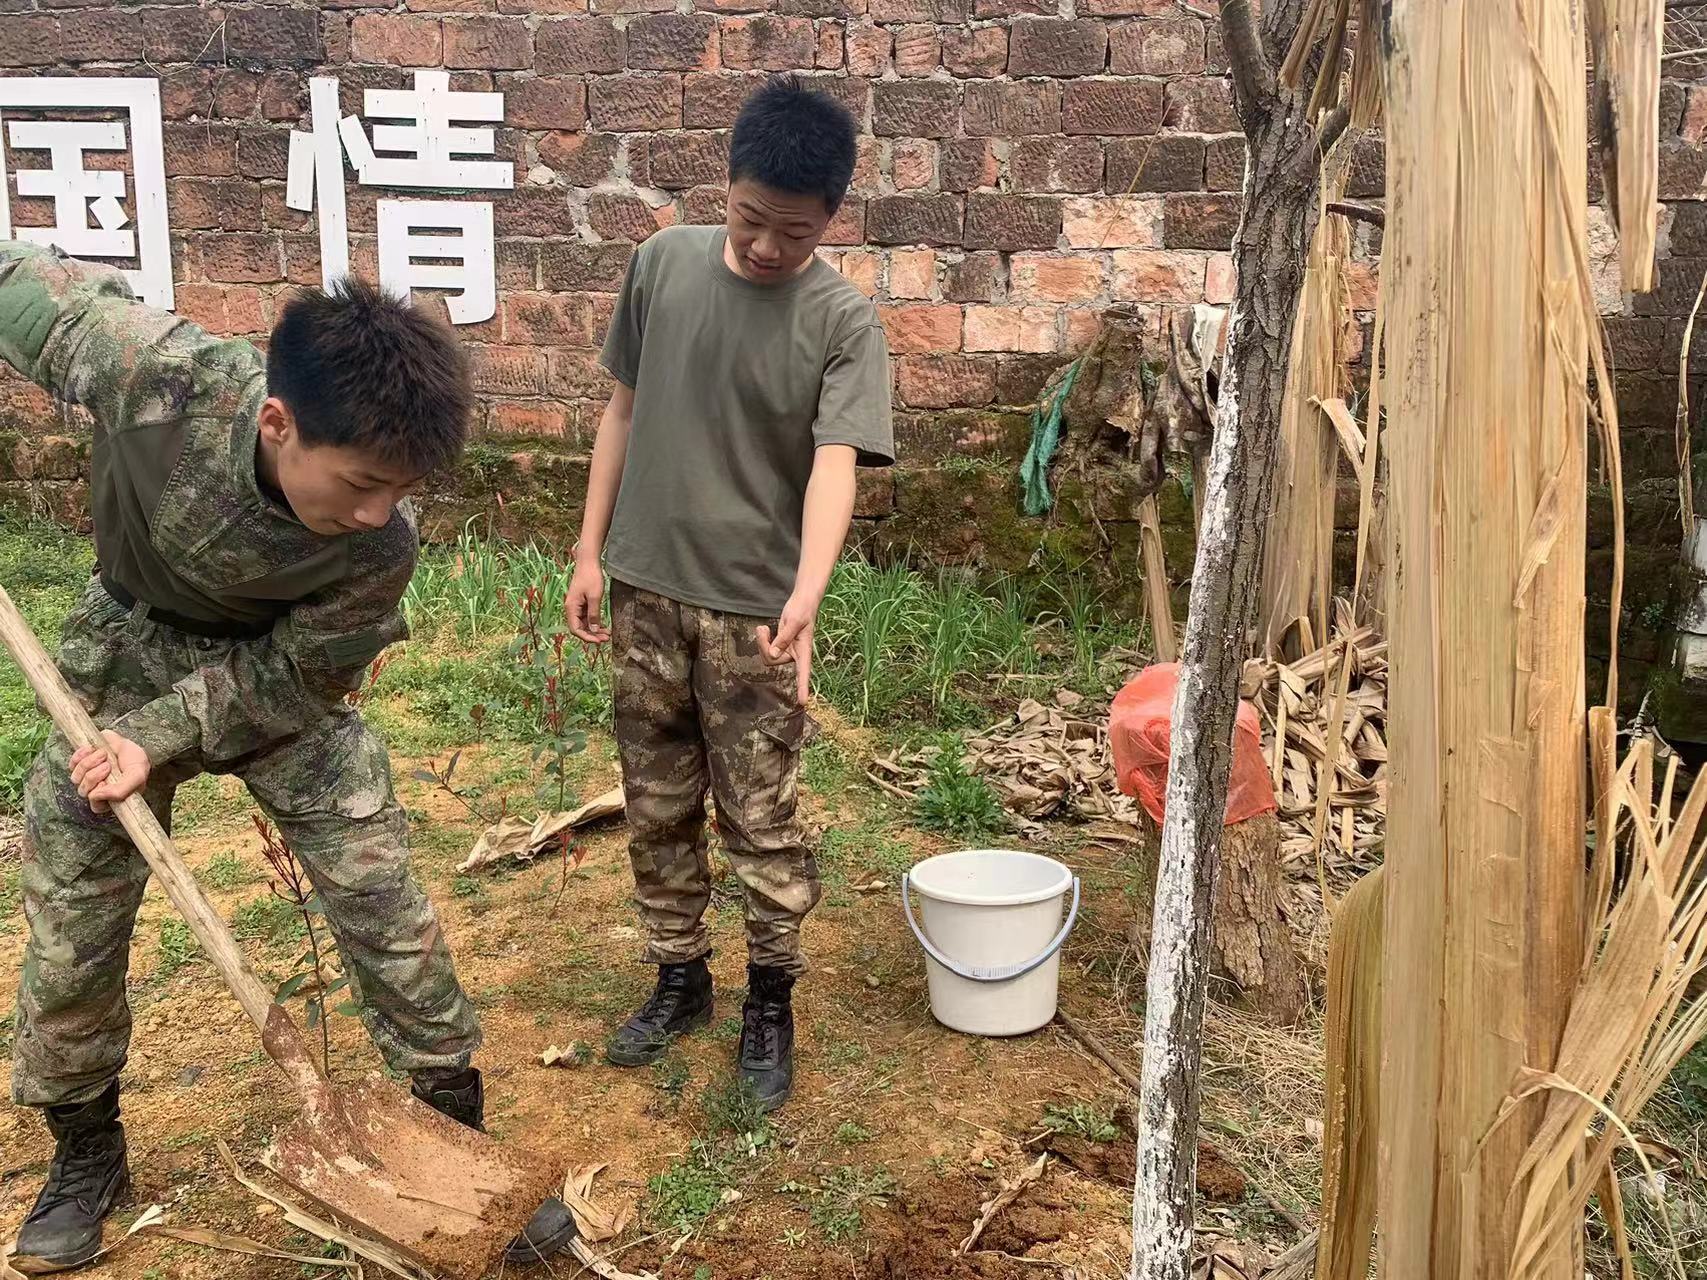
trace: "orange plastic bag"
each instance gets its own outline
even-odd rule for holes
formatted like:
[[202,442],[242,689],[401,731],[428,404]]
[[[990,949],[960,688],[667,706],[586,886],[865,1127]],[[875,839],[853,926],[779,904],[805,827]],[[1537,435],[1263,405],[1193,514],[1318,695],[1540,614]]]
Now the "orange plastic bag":
[[[1136,797],[1159,826],[1164,818],[1170,747],[1171,716],[1180,665],[1171,663],[1148,666],[1121,690],[1111,705],[1109,730],[1120,791]],[[1235,725],[1233,757],[1224,823],[1230,825],[1277,808],[1267,765],[1262,753],[1260,723],[1256,708],[1241,700]]]

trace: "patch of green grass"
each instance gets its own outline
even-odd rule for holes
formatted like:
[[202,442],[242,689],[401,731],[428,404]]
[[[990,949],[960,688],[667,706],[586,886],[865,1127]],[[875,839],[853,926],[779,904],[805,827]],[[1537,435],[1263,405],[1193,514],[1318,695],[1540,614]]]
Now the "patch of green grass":
[[761,1145],[768,1140],[770,1132],[769,1120],[760,1107],[756,1092],[751,1082],[736,1075],[707,1086],[701,1097],[701,1109],[713,1134],[738,1136],[749,1139],[749,1145]]
[[696,1230],[722,1203],[725,1191],[733,1185],[734,1163],[729,1155],[707,1140],[697,1138],[692,1140],[687,1158],[648,1180],[645,1214],[651,1222],[668,1231],[685,1232]]
[[820,840],[819,861],[828,868],[846,867],[888,875],[897,879],[917,861],[917,854],[909,843],[892,832],[881,815],[869,813],[854,827],[833,827],[825,831]]
[[174,811],[174,828],[176,833],[185,834],[217,828],[229,824],[240,824],[246,834],[253,833],[246,816],[252,811],[252,803],[248,793],[231,779],[213,774],[201,774],[185,783],[176,793]]
[[870,1172],[859,1166],[841,1166],[822,1176],[817,1187],[809,1191],[811,1220],[828,1244],[844,1243],[858,1235],[864,1226],[862,1208],[867,1205],[885,1208],[896,1189],[895,1179],[882,1167]]
[[163,1149],[170,1152],[178,1151],[193,1146],[206,1144],[210,1138],[208,1131],[201,1129],[195,1129],[183,1134],[164,1139],[161,1144]]
[[234,852],[228,850],[216,855],[207,866],[206,877],[211,885],[219,889],[232,889],[251,882],[257,877]]
[[865,1047],[857,1042],[844,1040],[832,1044],[826,1056],[828,1063],[833,1067],[846,1067],[864,1061],[867,1055]]
[[840,1145],[862,1145],[869,1142],[872,1137],[871,1132],[856,1122],[848,1121],[839,1126],[834,1136],[834,1140]]
[[188,924],[177,917],[166,917],[161,919],[158,932],[156,977],[163,979],[170,977],[186,964],[199,957],[199,947]]
[[917,817],[923,827],[962,837],[972,838],[1003,829],[1007,820],[1000,803],[986,779],[968,772],[959,742],[946,745],[930,768],[927,784],[918,794],[916,804]]
[[691,1068],[686,1057],[678,1049],[673,1049],[652,1066],[652,1084],[668,1102],[672,1111],[678,1107],[691,1077]]
[[709,1032],[710,1037],[716,1041],[728,1043],[737,1040],[742,1028],[741,1018],[734,1016],[730,1016],[721,1020]]
[[475,878],[466,875],[458,874],[452,882],[452,895],[459,898],[478,898],[486,895],[486,890],[483,884]]
[[251,900],[239,907],[232,920],[232,931],[239,940],[258,940],[272,946],[299,941],[307,937],[307,929],[300,912],[295,905],[271,894],[267,894]]
[[1043,1125],[1054,1132],[1077,1137],[1091,1142],[1106,1143],[1115,1141],[1121,1133],[1108,1114],[1089,1104],[1076,1101],[1064,1107],[1057,1104],[1046,1105],[1043,1117]]
[[855,767],[838,743],[826,739],[822,739],[809,745],[802,754],[801,779],[809,790],[820,796],[833,795],[846,789],[855,778]]

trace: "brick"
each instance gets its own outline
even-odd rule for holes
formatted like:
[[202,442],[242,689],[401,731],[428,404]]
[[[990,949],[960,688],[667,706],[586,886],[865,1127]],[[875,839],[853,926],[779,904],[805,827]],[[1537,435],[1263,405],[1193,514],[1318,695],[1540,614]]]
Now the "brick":
[[595,351],[578,349],[553,350],[549,354],[547,386],[550,394],[581,399],[605,399],[610,393],[614,381],[598,363]]
[[1058,349],[1059,341],[1056,329],[1057,308],[1044,306],[975,306],[966,308],[964,348],[969,352],[1052,352]]
[[529,130],[580,130],[586,125],[586,89],[583,81],[567,77],[542,76],[525,78],[502,77],[497,86],[504,94],[504,113],[506,122],[513,127]]
[[810,18],[758,16],[729,19],[722,24],[720,35],[722,64],[733,69],[793,70],[813,66],[817,38]]
[[1009,173],[1016,190],[1036,192],[1087,192],[1097,190],[1103,183],[1104,158],[1103,144],[1094,138],[1025,138],[1015,142],[1009,157]]
[[856,76],[836,75],[817,75],[804,78],[810,88],[838,101],[852,116],[856,124],[863,127],[870,121],[872,86],[865,80]]
[[829,245],[862,245],[865,241],[866,204],[862,198],[849,195],[840,205],[831,219],[822,237],[822,243]]
[[1164,243],[1169,248],[1227,249],[1231,247],[1241,213],[1241,200],[1236,196],[1179,194],[1164,196]]
[[588,200],[588,223],[603,240],[626,239],[637,243],[645,240],[659,228],[654,209],[639,197],[611,192],[595,192]]
[[630,73],[620,77],[592,81],[590,93],[590,117],[596,128],[621,132],[642,132],[660,129],[680,128],[682,124],[682,79],[674,73],[652,74]]
[[822,21],[816,25],[814,64],[819,69],[833,70],[842,68],[846,61],[844,29],[839,21]]
[[387,13],[355,15],[352,24],[352,55],[357,61],[414,67],[436,67],[443,62],[443,29],[440,19]]
[[1144,135],[1156,133],[1161,124],[1164,102],[1163,87],[1159,82],[1140,80],[1082,80],[1066,83],[1062,109],[1062,131],[1071,134],[1122,135]]
[[444,20],[444,57],[447,68],[505,70],[524,69],[532,66],[534,59],[533,36],[522,17],[481,16],[464,18],[448,18]]
[[941,63],[955,76],[965,78],[991,78],[1001,76],[1007,66],[1009,41],[1007,29],[999,25],[976,28],[950,28],[943,31],[941,41]]
[[1234,300],[1236,285],[1236,268],[1231,253],[1213,253],[1207,261],[1204,289],[1204,301],[1217,306],[1229,305]]
[[237,131],[233,126],[186,122],[166,122],[163,127],[165,171],[174,175],[233,176],[237,175]]
[[546,237],[577,234],[578,229],[566,192],[560,188],[522,186],[494,201],[495,232],[499,236]]
[[487,435],[506,437],[558,438],[571,437],[575,434],[576,416],[572,406],[556,401],[517,401],[497,400],[492,403],[487,429]]
[[766,79],[761,73],[715,75],[703,74],[688,74],[683,80],[683,115],[685,127],[692,129],[723,129],[732,127],[744,101]]
[[[226,43],[219,10],[199,8],[151,10],[149,21],[143,26],[142,45],[145,58],[151,63],[204,62],[224,62]],[[18,19],[0,19],[0,58],[6,58],[16,46],[29,48],[27,34],[15,35],[9,24],[23,21]],[[57,22],[53,28],[57,39]]]
[[891,468],[861,468],[856,471],[856,493],[853,515],[860,518],[880,518],[893,512],[895,508],[895,479]]
[[870,134],[860,134],[856,140],[856,161],[850,189],[866,192],[874,191],[878,188],[881,168],[881,149],[884,141]]
[[1104,189],[1111,193],[1185,191],[1198,191],[1205,188],[1206,145],[1203,139],[1180,136],[1158,136],[1153,138],[1112,140],[1106,146],[1106,168],[1103,179]]
[[636,17],[630,21],[625,31],[628,65],[632,68],[658,70],[708,70],[717,67],[717,19],[707,14],[665,13]]
[[351,45],[350,18],[340,13],[323,12],[320,16],[323,62],[329,65],[342,66],[352,62]]
[[894,32],[894,65],[898,74],[904,77],[927,77],[932,75],[940,65],[942,49],[937,27],[928,25],[905,25]]
[[954,352],[960,349],[962,316],[960,307],[953,305],[879,305],[878,312],[887,336],[891,353],[897,355]]
[[288,175],[289,129],[281,127],[254,126],[240,129],[238,141],[238,169],[243,176],[254,179],[266,179],[285,180]]
[[677,6],[674,0],[590,0],[589,9],[596,13],[629,14],[648,12],[671,12],[676,10]]
[[1158,247],[1162,242],[1164,223],[1164,208],[1160,199],[1131,196],[1067,198],[1063,211],[1063,231],[1070,247],[1096,249],[1122,247]]
[[916,299],[931,298],[936,282],[936,253],[931,249],[897,249],[888,254],[887,286],[889,295],[895,298]]
[[296,232],[309,232],[315,228],[315,215],[310,211],[300,211],[288,208],[285,204],[285,184],[277,182],[264,182],[259,184],[263,229]]
[[240,71],[220,72],[213,81],[213,114],[218,118],[232,120],[247,119],[255,113],[259,100],[260,87],[263,77],[255,73]]
[[834,264],[840,274],[865,296],[874,297],[877,292],[881,259],[879,253],[867,250],[851,249],[840,252]]
[[1094,75],[1103,72],[1107,54],[1108,36],[1105,24],[1091,20],[1063,20],[1039,18],[1018,18],[1010,28],[1008,72],[1014,76],[1051,76],[1060,77]]
[[920,190],[930,187],[935,180],[937,152],[935,143],[919,139],[898,139],[893,144],[891,165],[892,179],[896,188],[903,191]]
[[618,242],[602,244],[571,242],[554,242],[540,245],[540,282],[546,290],[613,292],[620,290],[633,249],[631,244]]
[[1055,248],[1062,230],[1062,213],[1060,201],[1046,197],[980,193],[967,196],[964,238],[965,247],[1010,250],[1034,248]]
[[846,31],[846,62],[848,71],[853,74],[874,77],[880,76],[893,66],[893,35],[887,28],[862,23],[849,25]]
[[919,244],[938,246],[958,245],[961,237],[962,205],[959,196],[941,195],[884,196],[873,200],[868,211],[869,237],[878,244],[898,245]]
[[59,20],[52,16],[32,14],[0,14],[0,65],[12,67],[51,66],[58,60]]
[[873,133],[886,136],[942,138],[953,135],[959,110],[960,90],[954,83],[932,82],[880,82],[874,88]]
[[1206,261],[1205,255],[1163,250],[1116,250],[1111,256],[1112,273],[1111,292],[1118,300],[1163,303],[1193,303],[1204,300]]
[[720,225],[726,221],[726,192],[722,186],[695,187],[678,198],[678,222],[690,225]]
[[[729,138],[725,133],[685,133],[632,140],[630,146],[630,167],[640,184],[667,190],[679,190],[720,181],[727,177]],[[644,165],[637,169],[635,165],[636,147],[643,142]]]
[[304,66],[322,61],[325,54],[317,14],[309,9],[268,8],[225,10],[225,53],[232,60],[255,66]]
[[[1087,15],[1110,17],[1131,16],[1158,17],[1166,18],[1178,16],[1181,8],[1177,0],[1079,0],[1079,9]],[[1219,13],[1219,0],[1204,0],[1200,3],[1193,3],[1192,7],[1213,15]]]
[[1203,24],[1195,19],[1183,18],[1174,20],[1129,22],[1117,25],[1110,32],[1110,71],[1123,76],[1187,76],[1203,74],[1206,68],[1206,36]]
[[222,335],[231,334],[226,308],[225,293],[223,286],[204,284],[177,284],[174,290],[174,313],[197,324],[213,333]]
[[1242,136],[1213,139],[1207,143],[1204,189],[1213,192],[1236,192],[1242,190],[1245,166],[1245,141]]
[[270,333],[272,324],[268,297],[258,288],[246,285],[238,285],[225,288],[229,332],[236,335]]
[[1059,13],[1060,7],[1058,0],[975,0],[974,16],[978,18],[996,18],[1020,15],[1054,15]]
[[545,393],[547,382],[547,355],[537,348],[480,344],[468,346],[474,388],[478,393],[490,395],[539,395]]
[[194,177],[173,177],[166,182],[171,225],[181,230],[261,230],[261,190],[255,183],[234,179]]
[[[1357,140],[1348,177],[1347,195],[1354,199],[1383,198],[1385,193],[1385,142],[1378,136],[1367,133]],[[1591,177],[1598,166],[1590,166]]]
[[575,186],[593,186],[607,179],[614,172],[619,142],[615,135],[572,131],[555,131],[541,136],[537,145],[539,160],[569,184]]
[[587,295],[576,293],[511,293],[502,300],[504,331],[507,341],[514,344],[583,347],[594,347],[600,332],[596,310]]
[[284,277],[282,245],[275,233],[222,232],[209,237],[209,246],[204,258],[207,278],[212,281],[238,283],[268,283],[282,281]]
[[869,0],[868,11],[872,21],[884,23],[929,23],[940,24],[965,22],[970,15],[969,0]]
[[535,33],[535,68],[544,73],[596,74],[617,72],[624,68],[626,55],[624,35],[608,17],[567,17],[543,21]]
[[1700,198],[1707,183],[1707,147],[1683,141],[1662,142],[1659,157],[1659,177],[1658,196],[1664,200],[1688,200]]
[[980,138],[946,139],[939,144],[939,170],[941,187],[948,191],[965,192],[996,185],[999,179],[1000,167],[993,145],[989,140]]
[[[142,47],[142,22],[139,13],[114,10],[69,12],[59,19],[59,61],[75,64],[99,61],[113,61],[133,58],[136,50]],[[0,28],[0,41],[5,38],[4,30]]]
[[947,263],[944,270],[942,292],[944,300],[960,302],[988,302],[996,297],[1002,269],[1002,260],[999,254],[991,252],[977,252],[966,254]]
[[1034,82],[1020,83],[974,81],[965,86],[964,128],[968,136],[1006,137],[1033,134],[1056,134],[1062,131],[1062,86],[1053,82]]
[[1015,253],[1010,261],[1010,297],[1019,302],[1089,302],[1099,297],[1103,291],[1104,265],[1100,257],[1081,254],[1062,256],[1034,253]]
[[182,120],[194,116],[209,118],[216,113],[212,110],[213,88],[216,73],[210,69],[197,66],[181,66],[163,70],[158,79],[160,88],[162,116],[166,120]]
[[903,356],[898,362],[897,384],[903,404],[917,408],[979,407],[990,403],[995,395],[996,366],[994,361],[957,355]]
[[1218,77],[1188,77],[1169,81],[1165,93],[1164,119],[1168,127],[1185,132],[1214,134],[1239,132],[1240,126],[1233,99],[1231,81]]
[[1680,137],[1689,142],[1696,143],[1707,142],[1707,86],[1690,86],[1679,130]]
[[749,6],[754,12],[774,8],[785,15],[821,18],[848,19],[866,15],[868,7],[867,0],[783,0],[779,6],[757,0],[711,0],[711,6],[718,8],[738,4]]

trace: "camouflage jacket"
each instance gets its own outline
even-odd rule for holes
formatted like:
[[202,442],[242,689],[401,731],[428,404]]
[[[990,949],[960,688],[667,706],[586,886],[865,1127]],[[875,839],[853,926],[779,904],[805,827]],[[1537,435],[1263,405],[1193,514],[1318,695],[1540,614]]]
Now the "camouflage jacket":
[[264,357],[248,342],[216,339],[196,325],[137,302],[119,271],[65,258],[52,249],[0,240],[0,358],[60,399],[85,407],[94,420],[91,486],[97,555],[104,574],[155,608],[201,619],[272,627],[262,638],[211,649],[208,664],[111,727],[142,744],[155,764],[195,751],[210,761],[232,760],[306,728],[355,688],[373,657],[407,634],[399,603],[413,571],[418,545],[412,513],[402,506],[381,531],[329,537],[311,532],[259,487],[255,467],[259,409],[266,397]]

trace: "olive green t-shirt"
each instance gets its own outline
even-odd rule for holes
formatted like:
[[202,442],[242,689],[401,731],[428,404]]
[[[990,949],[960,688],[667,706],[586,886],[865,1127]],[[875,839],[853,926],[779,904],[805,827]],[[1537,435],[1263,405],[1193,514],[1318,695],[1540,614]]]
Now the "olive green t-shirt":
[[635,393],[626,461],[604,553],[613,578],[691,605],[753,616],[777,617],[792,591],[800,552],[804,498],[817,446],[852,445],[862,466],[893,462],[889,362],[885,336],[872,303],[821,259],[784,283],[759,286],[739,276],[723,262],[724,229],[686,225],[663,230],[642,243],[630,263],[600,362]]

